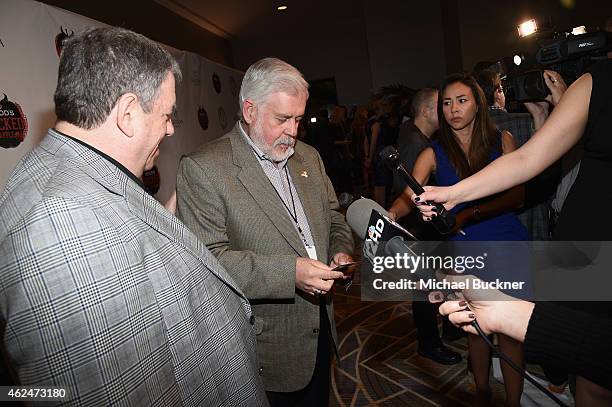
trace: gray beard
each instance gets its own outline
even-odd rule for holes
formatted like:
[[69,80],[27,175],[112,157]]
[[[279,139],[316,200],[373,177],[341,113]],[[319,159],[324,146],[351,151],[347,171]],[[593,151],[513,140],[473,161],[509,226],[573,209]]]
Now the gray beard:
[[[251,140],[264,154],[267,158],[274,162],[281,162],[291,157],[294,153],[295,140],[288,136],[283,136],[275,141],[274,145],[269,146],[264,143],[263,130],[261,126],[257,125],[252,128]],[[282,154],[278,154],[274,153],[274,147],[282,144],[286,144],[290,147]]]

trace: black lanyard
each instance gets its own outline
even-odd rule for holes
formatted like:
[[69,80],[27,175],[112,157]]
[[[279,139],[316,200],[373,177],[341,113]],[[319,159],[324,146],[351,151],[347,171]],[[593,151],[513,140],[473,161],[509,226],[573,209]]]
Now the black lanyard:
[[[272,181],[266,176],[271,185],[274,190],[294,222],[296,228],[299,233],[305,247],[309,246],[304,233],[298,221],[297,212],[290,182],[286,162],[284,169],[291,199],[293,213]],[[249,144],[251,148],[257,157],[261,161],[268,161],[274,164],[274,163],[264,156],[260,155],[250,142]]]
[[305,247],[309,246],[306,239],[305,235],[298,221],[297,212],[293,195],[292,190],[291,184],[288,173],[287,166],[285,165],[284,169],[291,199],[293,213],[287,204],[274,184],[269,180],[271,185],[292,219],[302,239],[303,243]]

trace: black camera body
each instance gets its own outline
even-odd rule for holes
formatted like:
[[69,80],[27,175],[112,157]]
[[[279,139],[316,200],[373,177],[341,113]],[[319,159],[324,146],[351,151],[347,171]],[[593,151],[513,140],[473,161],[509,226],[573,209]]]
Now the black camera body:
[[568,85],[574,81],[581,75],[595,62],[600,59],[606,58],[606,53],[612,50],[612,33],[601,31],[576,35],[569,33],[555,33],[545,45],[540,45],[541,38],[536,39],[538,48],[535,54],[522,59],[523,63],[519,66],[513,65],[510,58],[505,58],[499,62],[503,85],[508,99],[518,102],[534,101],[543,100],[550,92],[544,81],[543,73],[544,69],[554,70],[560,74]]

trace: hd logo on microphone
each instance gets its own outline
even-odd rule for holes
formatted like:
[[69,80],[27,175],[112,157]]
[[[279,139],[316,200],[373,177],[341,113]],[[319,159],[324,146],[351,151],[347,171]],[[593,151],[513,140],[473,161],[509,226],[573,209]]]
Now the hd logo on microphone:
[[371,216],[370,223],[373,223],[374,219],[376,219],[375,223],[370,225],[367,231],[367,235],[363,247],[363,255],[372,265],[377,254],[379,243],[384,229],[385,223],[381,216],[374,211],[373,212]]
[[367,238],[377,243],[378,243],[379,239],[381,236],[384,229],[384,222],[382,219],[378,219],[375,225],[372,225],[368,227],[368,234]]

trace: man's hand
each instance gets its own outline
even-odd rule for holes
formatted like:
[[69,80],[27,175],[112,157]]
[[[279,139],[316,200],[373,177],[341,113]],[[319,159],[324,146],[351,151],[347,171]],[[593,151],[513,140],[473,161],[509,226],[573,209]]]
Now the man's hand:
[[353,261],[352,257],[348,254],[341,252],[339,252],[334,255],[330,264],[330,267],[333,268],[344,264],[353,262]]
[[[330,264],[330,266],[332,269],[338,266],[349,263],[353,262],[353,258],[349,255],[343,252],[339,252],[334,255]],[[352,274],[347,270],[348,273],[346,274],[343,273],[343,280],[349,280],[353,278]],[[349,281],[345,281],[341,284],[349,283]]]
[[332,271],[330,267],[319,261],[307,258],[298,257],[296,261],[296,287],[302,291],[315,296],[326,294],[332,287],[335,279],[339,279],[343,278],[344,274],[338,271]]

